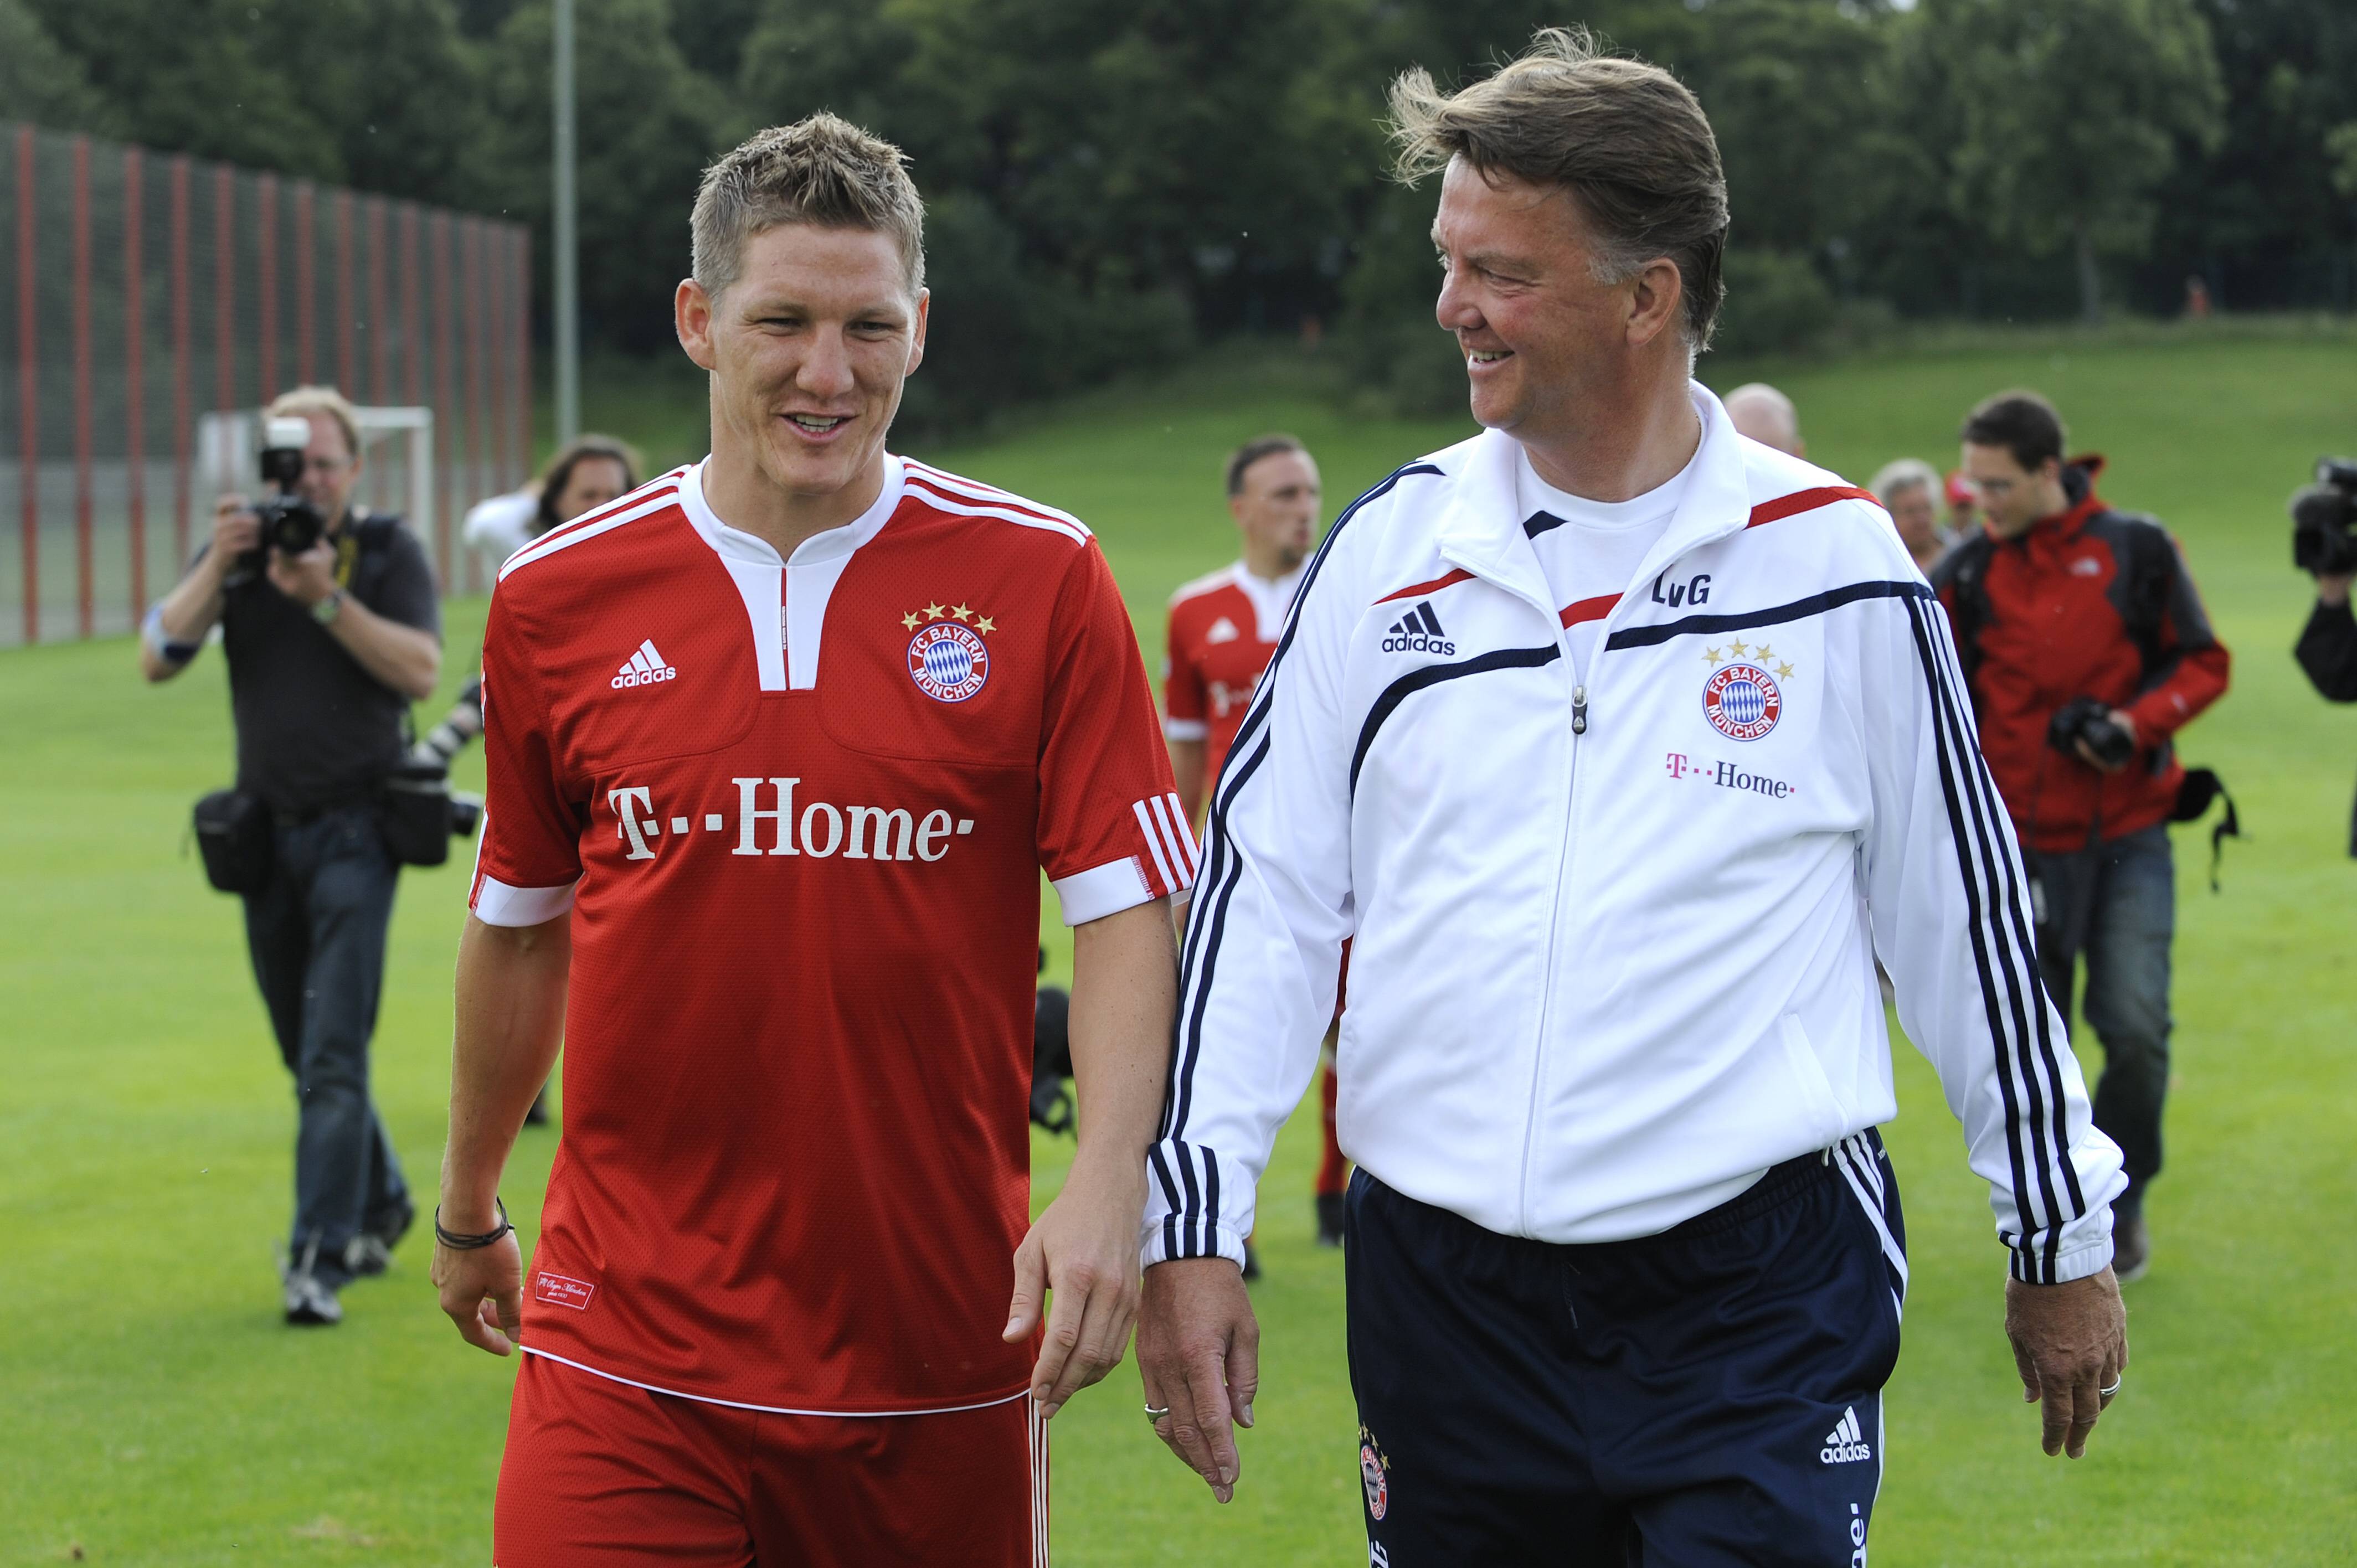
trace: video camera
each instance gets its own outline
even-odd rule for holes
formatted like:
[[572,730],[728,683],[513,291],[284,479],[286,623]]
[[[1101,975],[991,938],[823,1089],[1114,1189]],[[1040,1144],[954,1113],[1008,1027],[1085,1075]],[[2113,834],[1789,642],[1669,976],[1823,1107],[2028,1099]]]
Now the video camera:
[[260,542],[242,564],[258,571],[268,550],[275,549],[289,555],[298,554],[316,545],[327,531],[327,519],[296,491],[304,474],[312,430],[308,420],[301,416],[268,417],[259,463],[261,478],[278,491],[256,503],[253,509],[261,521]]
[[2316,575],[2339,575],[2357,573],[2357,461],[2328,457],[2318,460],[2314,481],[2295,492],[2288,506],[2294,522],[2294,562],[2297,568]]

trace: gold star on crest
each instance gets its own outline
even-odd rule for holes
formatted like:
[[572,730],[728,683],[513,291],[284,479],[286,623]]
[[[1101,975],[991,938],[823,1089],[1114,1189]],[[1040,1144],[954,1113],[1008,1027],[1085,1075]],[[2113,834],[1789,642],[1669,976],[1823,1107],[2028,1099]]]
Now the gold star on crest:
[[1703,656],[1706,661],[1715,665],[1721,661],[1721,650],[1716,648],[1709,648],[1705,650]]
[[914,630],[920,622],[921,618],[914,611],[901,618],[901,623],[905,629]]
[[944,612],[943,607],[937,602],[925,607],[925,614],[929,619],[938,620],[943,618]]
[[969,607],[963,603],[951,607],[951,614],[953,618],[962,623],[971,621],[971,612]]
[[1794,672],[1794,667],[1786,662],[1780,662],[1777,666],[1777,673],[1780,679],[1791,679]]
[[1771,649],[1767,644],[1762,644],[1756,649],[1755,653],[1756,658],[1763,662],[1773,657]]
[[1740,658],[1745,657],[1749,650],[1745,643],[1738,639],[1732,641],[1729,645],[1730,650],[1734,657]]
[[976,628],[979,632],[986,635],[996,630],[996,624],[991,618],[982,617],[977,618],[974,624]]

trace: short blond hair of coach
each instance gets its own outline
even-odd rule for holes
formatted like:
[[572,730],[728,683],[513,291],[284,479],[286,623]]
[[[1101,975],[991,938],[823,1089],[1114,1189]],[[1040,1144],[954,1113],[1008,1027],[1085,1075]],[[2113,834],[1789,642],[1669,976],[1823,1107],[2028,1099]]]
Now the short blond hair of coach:
[[1463,350],[1479,435],[1403,466],[1339,518],[1310,569],[1212,801],[1160,1137],[1150,1153],[1139,1361],[1155,1430],[1224,1500],[1238,1483],[1232,1424],[1251,1424],[1259,1379],[1254,1320],[1235,1266],[1275,1131],[1308,1083],[1346,936],[1352,971],[1339,1052],[1340,1145],[1360,1165],[1345,1208],[1349,1353],[1360,1425],[1353,1445],[1372,1563],[1846,1564],[1863,1551],[1882,1470],[1881,1390],[1896,1361],[1907,1264],[1895,1177],[1875,1129],[1897,1111],[1874,962],[1889,967],[1903,1026],[1940,1072],[2008,1260],[2007,1328],[2050,1453],[2078,1454],[2127,1360],[2106,1208],[2123,1178],[2037,974],[2020,856],[1984,768],[1942,615],[1873,499],[1830,473],[1740,435],[1691,368],[1713,330],[1728,213],[1716,143],[1695,99],[1666,73],[1550,28],[1512,65],[1449,96],[1413,70],[1392,91],[1403,175],[1444,172],[1433,236],[1444,270],[1435,314]]

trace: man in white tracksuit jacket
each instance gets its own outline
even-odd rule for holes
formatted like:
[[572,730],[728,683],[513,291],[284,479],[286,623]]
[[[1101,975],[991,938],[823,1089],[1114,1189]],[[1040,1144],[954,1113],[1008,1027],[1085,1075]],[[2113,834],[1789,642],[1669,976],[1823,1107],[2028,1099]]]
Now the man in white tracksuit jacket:
[[[1346,1221],[1350,1345],[1372,1563],[1403,1568],[1447,1563],[1860,1563],[1882,1462],[1880,1390],[1895,1361],[1907,1267],[1895,1181],[1874,1129],[1897,1112],[1875,960],[1893,976],[1901,1023],[1937,1069],[2010,1256],[2009,1321],[2027,1390],[2046,1402],[2046,1449],[2077,1452],[2126,1363],[2106,1206],[2123,1178],[2036,970],[2023,875],[2006,813],[1983,767],[1944,617],[1879,507],[1833,474],[1742,437],[1686,370],[1716,309],[1725,189],[1700,108],[1666,75],[1549,33],[1530,57],[1448,100],[1412,75],[1394,93],[1405,140],[1448,166],[1435,235],[1447,269],[1438,314],[1466,350],[1480,435],[1402,467],[1339,519],[1313,564],[1218,786],[1189,931],[1168,1101],[1149,1163],[1140,1357],[1151,1420],[1224,1501],[1237,1476],[1230,1421],[1250,1425],[1256,1333],[1236,1269],[1274,1136],[1311,1078],[1345,938],[1354,941],[1340,1048],[1341,1145],[1360,1164]],[[1684,156],[1699,172],[1667,191],[1653,171]],[[1646,152],[1646,169],[1616,170],[1620,147]],[[1579,134],[1530,134],[1552,113]]]

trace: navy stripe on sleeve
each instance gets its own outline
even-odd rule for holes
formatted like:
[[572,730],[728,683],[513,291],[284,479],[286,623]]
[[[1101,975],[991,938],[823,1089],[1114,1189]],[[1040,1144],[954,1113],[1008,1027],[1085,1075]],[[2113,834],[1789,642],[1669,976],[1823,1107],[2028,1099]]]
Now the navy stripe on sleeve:
[[[1966,897],[1973,945],[2007,1117],[2007,1137],[2019,1236],[2011,1238],[2017,1275],[2032,1283],[2052,1280],[2062,1222],[2085,1211],[2068,1149],[2065,1102],[2041,984],[2035,970],[2034,945],[2021,913],[2024,902],[2018,870],[1999,826],[2002,807],[1954,694],[1942,628],[1933,625],[1927,603],[1909,603],[1912,630],[1932,703],[1942,782]],[[2069,1214],[2055,1185],[2058,1167],[2068,1197]]]

